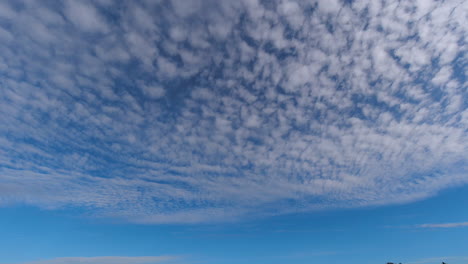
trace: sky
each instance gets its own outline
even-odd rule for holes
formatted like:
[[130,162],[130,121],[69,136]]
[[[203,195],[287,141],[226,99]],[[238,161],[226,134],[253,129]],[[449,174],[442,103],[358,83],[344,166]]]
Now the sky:
[[388,261],[418,264],[446,262],[450,264],[468,263],[468,44],[468,1],[464,0],[368,0],[121,0],[0,0],[0,264],[69,264],[260,263],[384,263]]

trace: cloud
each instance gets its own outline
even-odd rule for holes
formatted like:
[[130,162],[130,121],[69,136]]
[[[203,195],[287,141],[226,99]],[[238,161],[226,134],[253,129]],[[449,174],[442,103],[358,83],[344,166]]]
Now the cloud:
[[133,257],[111,256],[103,256],[101,257],[71,257],[57,258],[49,260],[42,260],[20,263],[23,264],[150,264],[169,263],[173,263],[174,257],[164,256],[151,256]]
[[417,226],[417,227],[422,228],[451,228],[466,227],[468,226],[468,222],[457,222],[455,223],[448,223],[430,224],[422,224]]
[[142,223],[222,221],[302,211],[411,202],[431,196],[444,189],[467,184],[468,124],[466,65],[468,61],[466,40],[466,5],[456,1],[428,1],[420,2],[372,1],[299,1],[189,1],[82,1],[50,2],[6,1],[1,3],[0,14],[0,116],[0,205],[28,204],[50,209],[79,207],[96,217],[115,217]]
[[89,4],[84,1],[78,0],[80,1],[67,1],[65,10],[66,16],[74,25],[83,30],[89,32],[94,32],[103,31],[107,30],[107,26],[93,5]]

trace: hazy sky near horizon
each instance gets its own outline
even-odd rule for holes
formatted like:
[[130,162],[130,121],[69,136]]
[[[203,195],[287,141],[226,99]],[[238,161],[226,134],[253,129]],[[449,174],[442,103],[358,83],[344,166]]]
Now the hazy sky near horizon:
[[[165,226],[235,225],[285,217],[289,223],[299,216],[314,216],[330,210],[336,213],[403,206],[437,198],[440,193],[466,188],[468,181],[468,44],[468,2],[463,0],[432,1],[298,0],[142,0],[138,1],[86,0],[3,0],[0,7],[0,211],[15,208],[22,214],[50,214],[51,219],[64,212],[70,217],[93,221],[148,227]],[[58,254],[56,259],[46,263],[160,263],[181,261],[170,252],[154,255],[149,252],[117,260],[107,253],[90,256]],[[467,230],[468,218],[456,217],[431,221],[416,217],[418,221],[407,224],[415,229]],[[456,199],[454,206],[466,201],[466,196],[447,195]],[[325,250],[315,253],[322,256],[336,251]]]

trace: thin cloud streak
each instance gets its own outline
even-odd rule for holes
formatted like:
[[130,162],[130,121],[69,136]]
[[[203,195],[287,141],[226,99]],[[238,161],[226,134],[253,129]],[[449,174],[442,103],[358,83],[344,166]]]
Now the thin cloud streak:
[[455,228],[464,227],[468,227],[468,222],[458,222],[454,223],[445,223],[427,224],[423,224],[416,226],[419,228]]

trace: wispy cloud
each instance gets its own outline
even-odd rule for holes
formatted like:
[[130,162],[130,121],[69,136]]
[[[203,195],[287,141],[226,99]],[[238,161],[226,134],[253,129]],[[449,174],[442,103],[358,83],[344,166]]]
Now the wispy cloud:
[[350,207],[409,202],[436,194],[441,189],[468,184],[468,118],[466,66],[468,62],[466,39],[468,34],[465,1],[266,1],[177,1],[28,1],[12,0],[0,2],[0,205],[25,203],[51,209],[73,206],[84,208],[94,216],[117,217],[141,223],[220,221],[333,207]]
[[177,258],[170,256],[150,256],[134,257],[112,256],[104,256],[100,257],[70,257],[58,258],[47,260],[42,260],[20,263],[23,264],[157,264],[174,263]]
[[464,227],[468,227],[468,222],[458,222],[454,223],[443,223],[427,224],[423,224],[416,226],[419,228],[453,228]]

